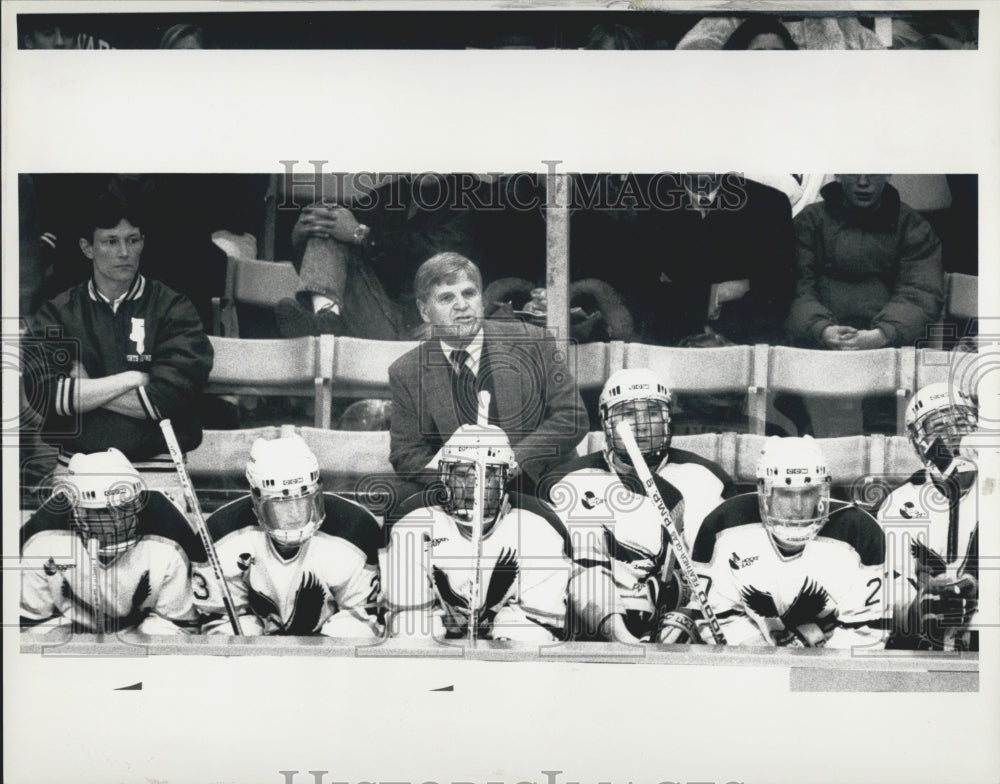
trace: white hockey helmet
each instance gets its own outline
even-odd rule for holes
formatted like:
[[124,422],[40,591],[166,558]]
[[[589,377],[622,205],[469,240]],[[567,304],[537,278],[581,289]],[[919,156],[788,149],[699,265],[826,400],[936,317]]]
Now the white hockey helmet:
[[246,470],[255,512],[260,524],[276,543],[283,546],[298,546],[311,537],[326,518],[318,461],[303,439],[295,434],[273,440],[257,439],[253,444]]
[[97,537],[100,556],[112,557],[129,549],[137,544],[139,538],[138,513],[145,503],[145,485],[140,475],[123,453],[111,447],[108,451],[88,454],[76,453],[69,461],[67,474],[59,477],[53,493],[62,493],[72,508],[73,519],[81,532],[86,538]]
[[645,461],[652,470],[658,467],[666,455],[670,445],[671,394],[663,380],[651,370],[645,368],[623,369],[611,375],[603,387],[599,400],[599,410],[605,438],[605,454],[610,464],[614,460],[630,468],[632,463],[625,446],[621,441],[615,427],[621,421],[628,422]]
[[930,468],[935,468],[942,472],[956,459],[962,457],[961,441],[963,437],[975,431],[978,425],[978,412],[976,404],[966,392],[945,382],[927,385],[914,394],[907,406],[905,414],[905,425],[912,444],[921,460]]
[[447,494],[442,508],[461,524],[471,523],[476,489],[476,466],[483,465],[485,480],[483,496],[483,524],[485,533],[492,527],[498,517],[506,499],[506,484],[518,465],[507,435],[501,428],[495,426],[465,425],[457,430],[443,447],[439,464],[439,473]]
[[784,438],[773,436],[765,442],[757,468],[757,484],[761,518],[765,527],[778,543],[793,549],[800,549],[817,535],[827,521],[829,515],[831,478],[825,458],[812,437]]

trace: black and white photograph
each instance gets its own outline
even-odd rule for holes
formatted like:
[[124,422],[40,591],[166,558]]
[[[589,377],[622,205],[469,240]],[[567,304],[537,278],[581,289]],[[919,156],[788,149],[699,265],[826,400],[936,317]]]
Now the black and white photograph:
[[15,781],[365,783],[996,781],[1000,773],[998,514],[998,406],[1000,137],[1000,11],[987,4],[622,2],[3,3],[4,780]]

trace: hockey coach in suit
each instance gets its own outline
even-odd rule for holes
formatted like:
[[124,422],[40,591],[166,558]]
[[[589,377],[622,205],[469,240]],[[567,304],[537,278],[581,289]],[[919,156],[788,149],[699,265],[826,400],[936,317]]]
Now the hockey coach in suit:
[[525,479],[520,488],[532,487],[544,473],[566,460],[587,433],[588,418],[572,372],[567,341],[548,338],[543,330],[520,322],[485,320],[481,273],[474,263],[458,253],[444,252],[430,258],[417,270],[414,285],[418,308],[429,329],[429,337],[390,365],[389,375],[393,404],[390,459],[397,473],[411,480],[437,471],[440,448],[462,426],[477,423],[478,392],[490,391],[489,425],[501,427],[508,436]]

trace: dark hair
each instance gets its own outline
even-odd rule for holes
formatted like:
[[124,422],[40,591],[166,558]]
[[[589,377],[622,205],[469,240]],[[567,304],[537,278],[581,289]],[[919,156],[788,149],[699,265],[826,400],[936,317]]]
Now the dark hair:
[[799,48],[795,43],[786,27],[774,16],[761,16],[749,17],[732,33],[723,46],[723,50],[747,50],[753,39],[760,35],[771,34],[778,36],[782,41],[786,50],[795,50]]
[[171,26],[163,35],[159,44],[159,48],[164,49],[170,49],[175,48],[177,43],[181,40],[188,37],[193,37],[202,49],[214,48],[211,43],[205,29],[193,23],[182,23]]
[[138,209],[125,200],[110,194],[104,194],[97,197],[85,211],[80,223],[80,237],[90,242],[94,242],[94,235],[97,229],[111,229],[115,227],[124,219],[141,230],[142,217]]
[[611,46],[606,48],[616,50],[633,50],[642,49],[640,35],[635,29],[624,25],[616,24],[607,25],[603,24],[596,24],[588,34],[583,48],[589,50],[603,49],[606,42],[610,42]]

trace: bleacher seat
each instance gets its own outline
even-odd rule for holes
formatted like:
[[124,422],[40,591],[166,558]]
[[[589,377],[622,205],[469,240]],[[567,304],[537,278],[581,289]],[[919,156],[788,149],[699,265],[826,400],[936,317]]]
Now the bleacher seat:
[[748,396],[748,430],[760,429],[763,433],[763,391],[759,383],[762,373],[756,358],[761,354],[752,346],[732,346],[713,348],[684,348],[652,346],[634,343],[625,344],[623,368],[649,368],[663,377],[672,392],[693,394],[740,393]]
[[232,257],[228,258],[225,289],[221,298],[213,298],[213,330],[215,334],[230,337],[240,337],[237,306],[241,305],[267,309],[272,308],[282,299],[294,296],[299,286],[299,279],[294,267],[290,262],[281,262],[239,259]]
[[[860,399],[870,396],[884,395],[894,397],[896,401],[897,416],[896,431],[902,434],[905,405],[912,391],[912,380],[902,351],[891,348],[862,351],[826,351],[778,346],[771,346],[768,351],[767,372],[767,394],[786,393],[812,398]],[[765,431],[760,428],[756,433],[761,434]]]
[[333,395],[339,398],[390,398],[388,368],[397,358],[419,344],[417,342],[372,340],[348,337],[337,337],[335,341],[331,370],[334,381]]
[[314,402],[314,422],[317,427],[329,428],[331,416],[331,383],[333,364],[333,340],[331,336],[270,340],[247,340],[210,336],[215,354],[214,365],[205,391],[211,394],[270,395],[301,397],[312,397]]

